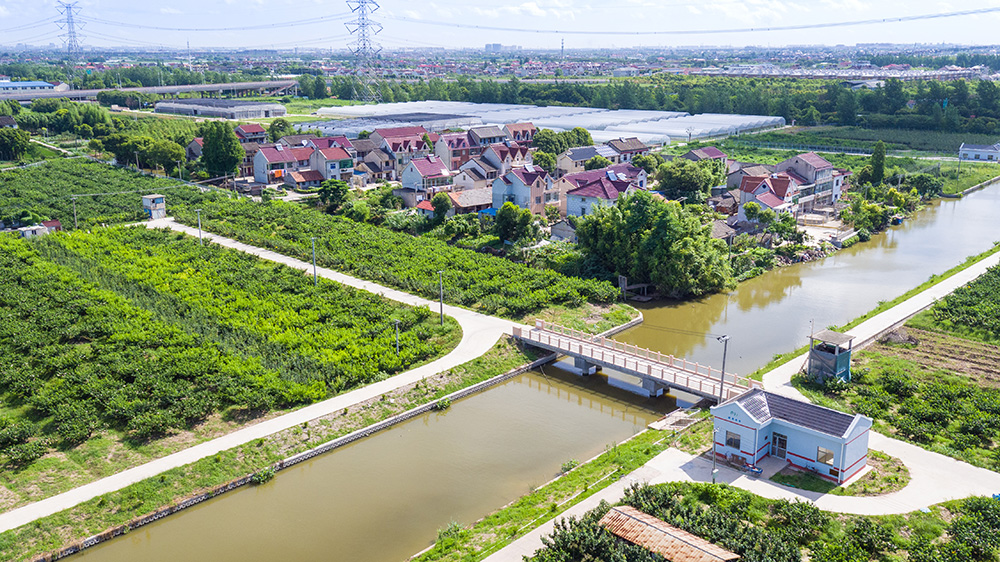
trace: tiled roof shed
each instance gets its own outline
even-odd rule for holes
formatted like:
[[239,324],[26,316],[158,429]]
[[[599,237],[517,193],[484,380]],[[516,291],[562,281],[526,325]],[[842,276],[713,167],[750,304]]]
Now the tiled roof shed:
[[599,523],[615,536],[634,544],[641,546],[654,553],[659,554],[671,562],[726,562],[740,559],[739,555],[692,534],[672,526],[661,520],[629,506],[611,507]]

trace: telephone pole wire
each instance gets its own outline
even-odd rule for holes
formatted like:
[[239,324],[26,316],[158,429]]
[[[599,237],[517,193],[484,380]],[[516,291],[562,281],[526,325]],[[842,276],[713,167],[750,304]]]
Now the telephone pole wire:
[[347,4],[355,15],[357,19],[344,23],[348,30],[355,38],[353,42],[349,43],[356,58],[356,81],[354,98],[370,102],[381,102],[381,95],[376,74],[376,64],[382,46],[374,41],[374,36],[381,32],[383,27],[380,23],[371,20],[370,15],[379,9],[379,4],[374,0],[346,0]]

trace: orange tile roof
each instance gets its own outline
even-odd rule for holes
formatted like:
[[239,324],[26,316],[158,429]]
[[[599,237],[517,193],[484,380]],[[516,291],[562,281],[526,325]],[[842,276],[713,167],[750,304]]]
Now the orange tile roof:
[[600,524],[613,534],[627,541],[645,548],[650,551],[661,555],[670,562],[716,562],[738,560],[740,556],[692,534],[672,526],[661,520],[629,506],[612,507],[605,516],[600,520]]

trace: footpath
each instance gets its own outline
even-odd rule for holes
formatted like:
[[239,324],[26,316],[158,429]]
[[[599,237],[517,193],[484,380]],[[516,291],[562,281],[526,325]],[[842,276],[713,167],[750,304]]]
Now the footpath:
[[[16,528],[43,517],[57,513],[104,494],[115,491],[173,468],[179,467],[341,410],[471,361],[489,351],[503,334],[509,334],[516,323],[445,304],[443,312],[457,320],[463,330],[461,342],[448,354],[434,361],[389,378],[211,440],[31,504],[0,514],[0,532]],[[317,268],[318,276],[373,293],[395,301],[414,306],[427,306],[438,312],[438,303],[323,268]],[[205,240],[312,273],[312,264],[223,237],[203,232]],[[147,222],[147,228],[167,228],[197,237],[199,230],[175,223],[171,218]]]
[[[903,490],[881,496],[865,497],[838,496],[789,488],[764,479],[752,478],[740,471],[720,466],[716,481],[730,484],[767,498],[806,501],[826,511],[863,515],[883,515],[907,513],[949,500],[1000,493],[1000,473],[980,468],[871,431],[869,447],[900,459],[910,472],[911,480]],[[670,449],[658,455],[641,467],[484,559],[488,562],[520,562],[523,556],[532,556],[542,545],[542,537],[552,534],[556,520],[568,517],[579,517],[597,506],[602,500],[613,504],[620,501],[628,487],[636,483],[656,484],[675,481],[708,482],[712,480],[712,460]],[[856,337],[857,347],[871,342],[881,334],[898,325],[953,291],[982,275],[987,269],[1000,263],[1000,253],[993,255],[860,324],[846,333]],[[807,358],[805,353],[763,375],[764,388],[768,391],[803,400],[807,399],[790,384],[792,376],[801,370]]]

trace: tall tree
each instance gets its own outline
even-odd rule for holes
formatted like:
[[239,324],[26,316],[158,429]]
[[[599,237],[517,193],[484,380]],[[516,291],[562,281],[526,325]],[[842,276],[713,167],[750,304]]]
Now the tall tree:
[[20,129],[4,128],[0,128],[0,160],[18,160],[26,154],[30,145],[30,135],[25,131]]
[[695,162],[682,158],[677,158],[671,162],[661,165],[657,171],[656,178],[667,198],[674,200],[684,199],[688,204],[705,202],[712,182],[710,175],[704,167]]
[[585,162],[584,165],[585,170],[595,170],[604,168],[612,165],[612,162],[608,159],[600,155],[596,155]]
[[556,159],[554,154],[539,150],[532,153],[532,161],[533,165],[539,166],[551,174],[554,173],[556,165]]
[[884,142],[880,140],[874,145],[872,154],[870,158],[870,164],[872,168],[871,183],[876,186],[882,184],[885,176],[885,161],[886,151]]
[[294,134],[294,129],[289,121],[283,118],[277,118],[268,126],[268,135],[271,142],[276,142],[282,138],[282,137]]
[[245,156],[245,151],[232,129],[225,123],[216,121],[209,124],[205,132],[203,139],[202,161],[206,169],[210,173],[218,175],[235,173],[239,164]]
[[328,97],[327,84],[325,77],[321,76],[316,76],[313,82],[313,86],[312,99],[324,99]]

